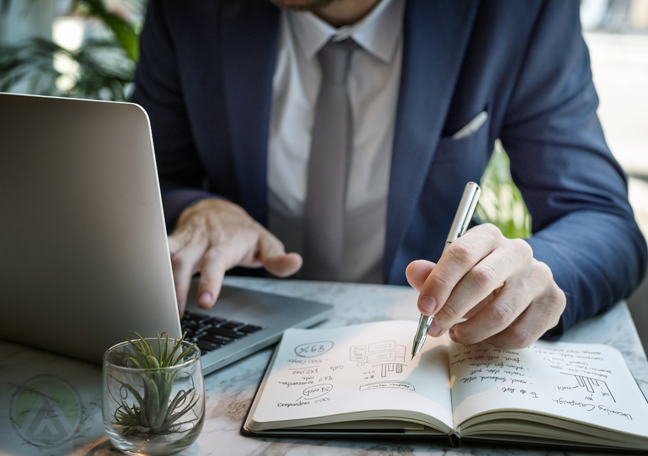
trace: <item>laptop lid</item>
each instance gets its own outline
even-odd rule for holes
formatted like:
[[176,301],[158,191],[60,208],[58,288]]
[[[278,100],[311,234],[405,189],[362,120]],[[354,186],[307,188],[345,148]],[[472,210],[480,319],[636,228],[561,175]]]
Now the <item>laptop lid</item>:
[[[167,331],[171,337],[179,337],[181,333],[149,122],[143,108],[132,104],[6,94],[0,94],[0,276],[0,338],[99,363],[104,351],[136,330],[146,337],[154,337],[158,331]],[[272,327],[272,334],[263,335],[265,345],[251,337],[235,344],[254,348],[235,348],[236,356],[225,356],[228,362],[209,362],[211,371],[277,340],[284,328]],[[311,311],[289,326],[312,325],[324,319],[331,311],[330,306],[312,303]],[[263,296],[257,295],[267,312],[271,313]],[[260,310],[248,309],[249,315],[257,315]],[[244,294],[244,302],[256,299]],[[210,358],[218,360],[217,351]]]

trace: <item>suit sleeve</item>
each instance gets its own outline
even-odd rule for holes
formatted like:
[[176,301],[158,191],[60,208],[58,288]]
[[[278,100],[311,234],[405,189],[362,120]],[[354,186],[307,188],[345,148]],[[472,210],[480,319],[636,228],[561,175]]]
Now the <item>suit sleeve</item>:
[[172,231],[181,212],[187,207],[198,200],[209,197],[219,197],[202,189],[205,178],[205,173],[194,144],[192,130],[187,114],[174,46],[166,24],[164,7],[160,0],[151,0],[148,5],[145,23],[140,38],[140,56],[135,75],[135,90],[130,101],[140,105],[147,111],[151,124],[165,217],[168,232]]
[[556,339],[577,322],[605,311],[619,300],[628,296],[644,276],[647,258],[645,241],[635,221],[628,199],[625,175],[607,147],[597,114],[598,98],[593,84],[588,51],[581,34],[578,1],[548,0],[536,23],[516,85],[508,107],[501,134],[502,142],[510,157],[512,177],[520,189],[531,214],[533,235],[528,241],[534,251],[534,257],[550,266],[555,281],[567,296],[567,306],[558,326],[545,334],[545,338]]

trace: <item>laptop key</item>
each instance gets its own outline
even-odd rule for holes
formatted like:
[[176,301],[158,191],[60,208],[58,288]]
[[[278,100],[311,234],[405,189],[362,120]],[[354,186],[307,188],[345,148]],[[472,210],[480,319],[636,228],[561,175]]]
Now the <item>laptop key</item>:
[[191,328],[195,328],[199,327],[199,322],[195,320],[183,320],[181,323],[181,328],[182,326],[183,330],[188,330]]
[[237,329],[237,332],[241,332],[246,334],[250,334],[257,331],[262,329],[262,327],[254,325],[249,324]]
[[237,339],[242,337],[247,334],[234,331],[233,330],[221,327],[215,327],[217,328],[212,327],[207,330],[208,333],[221,336],[232,339]]
[[205,319],[205,324],[209,324],[213,326],[216,326],[228,320],[218,317],[212,317],[206,320]]
[[244,326],[245,326],[245,323],[234,321],[229,321],[226,323],[219,326],[222,328],[224,328],[234,330],[237,328]]
[[[185,340],[195,339],[198,338],[206,332],[204,329],[186,329],[186,333]],[[184,332],[184,327],[183,330]]]
[[207,353],[211,351],[215,350],[221,347],[223,345],[216,343],[208,341],[200,340],[199,340],[195,343],[201,351],[203,353]]
[[191,312],[187,311],[185,313],[185,317],[189,318],[188,319],[200,322],[200,321],[204,321],[208,320],[212,318],[212,316],[195,312]]
[[227,343],[233,342],[233,339],[214,334],[208,333],[199,337],[200,342],[201,341],[205,341],[215,343],[222,345],[229,344]]

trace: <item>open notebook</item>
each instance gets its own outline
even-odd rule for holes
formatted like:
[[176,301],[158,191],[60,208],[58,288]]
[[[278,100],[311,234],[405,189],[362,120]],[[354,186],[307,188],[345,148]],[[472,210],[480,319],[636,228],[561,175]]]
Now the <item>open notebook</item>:
[[247,435],[280,436],[351,436],[370,435],[440,437],[457,446],[461,439],[516,442],[570,447],[648,450],[648,404],[617,349],[602,345],[538,342],[524,350],[499,350],[488,344],[460,345],[445,337],[437,339],[429,337],[418,356],[410,360],[411,343],[417,322],[389,321],[333,329],[287,330],[276,351],[243,425],[242,432]]

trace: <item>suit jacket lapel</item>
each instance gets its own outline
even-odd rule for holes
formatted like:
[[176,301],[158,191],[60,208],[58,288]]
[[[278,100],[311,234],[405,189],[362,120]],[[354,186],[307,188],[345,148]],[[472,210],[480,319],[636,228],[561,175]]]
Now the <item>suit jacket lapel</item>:
[[384,267],[385,280],[392,283],[395,277],[405,272],[394,268],[396,256],[421,195],[421,191],[429,170],[445,120],[470,34],[478,5],[478,0],[433,0],[409,0],[405,11],[403,57],[389,186]]
[[276,60],[280,12],[267,0],[231,2],[225,6],[221,18],[222,73],[227,115],[227,121],[241,204],[253,218],[261,223],[266,225],[267,211],[267,151],[272,95],[272,83]]

